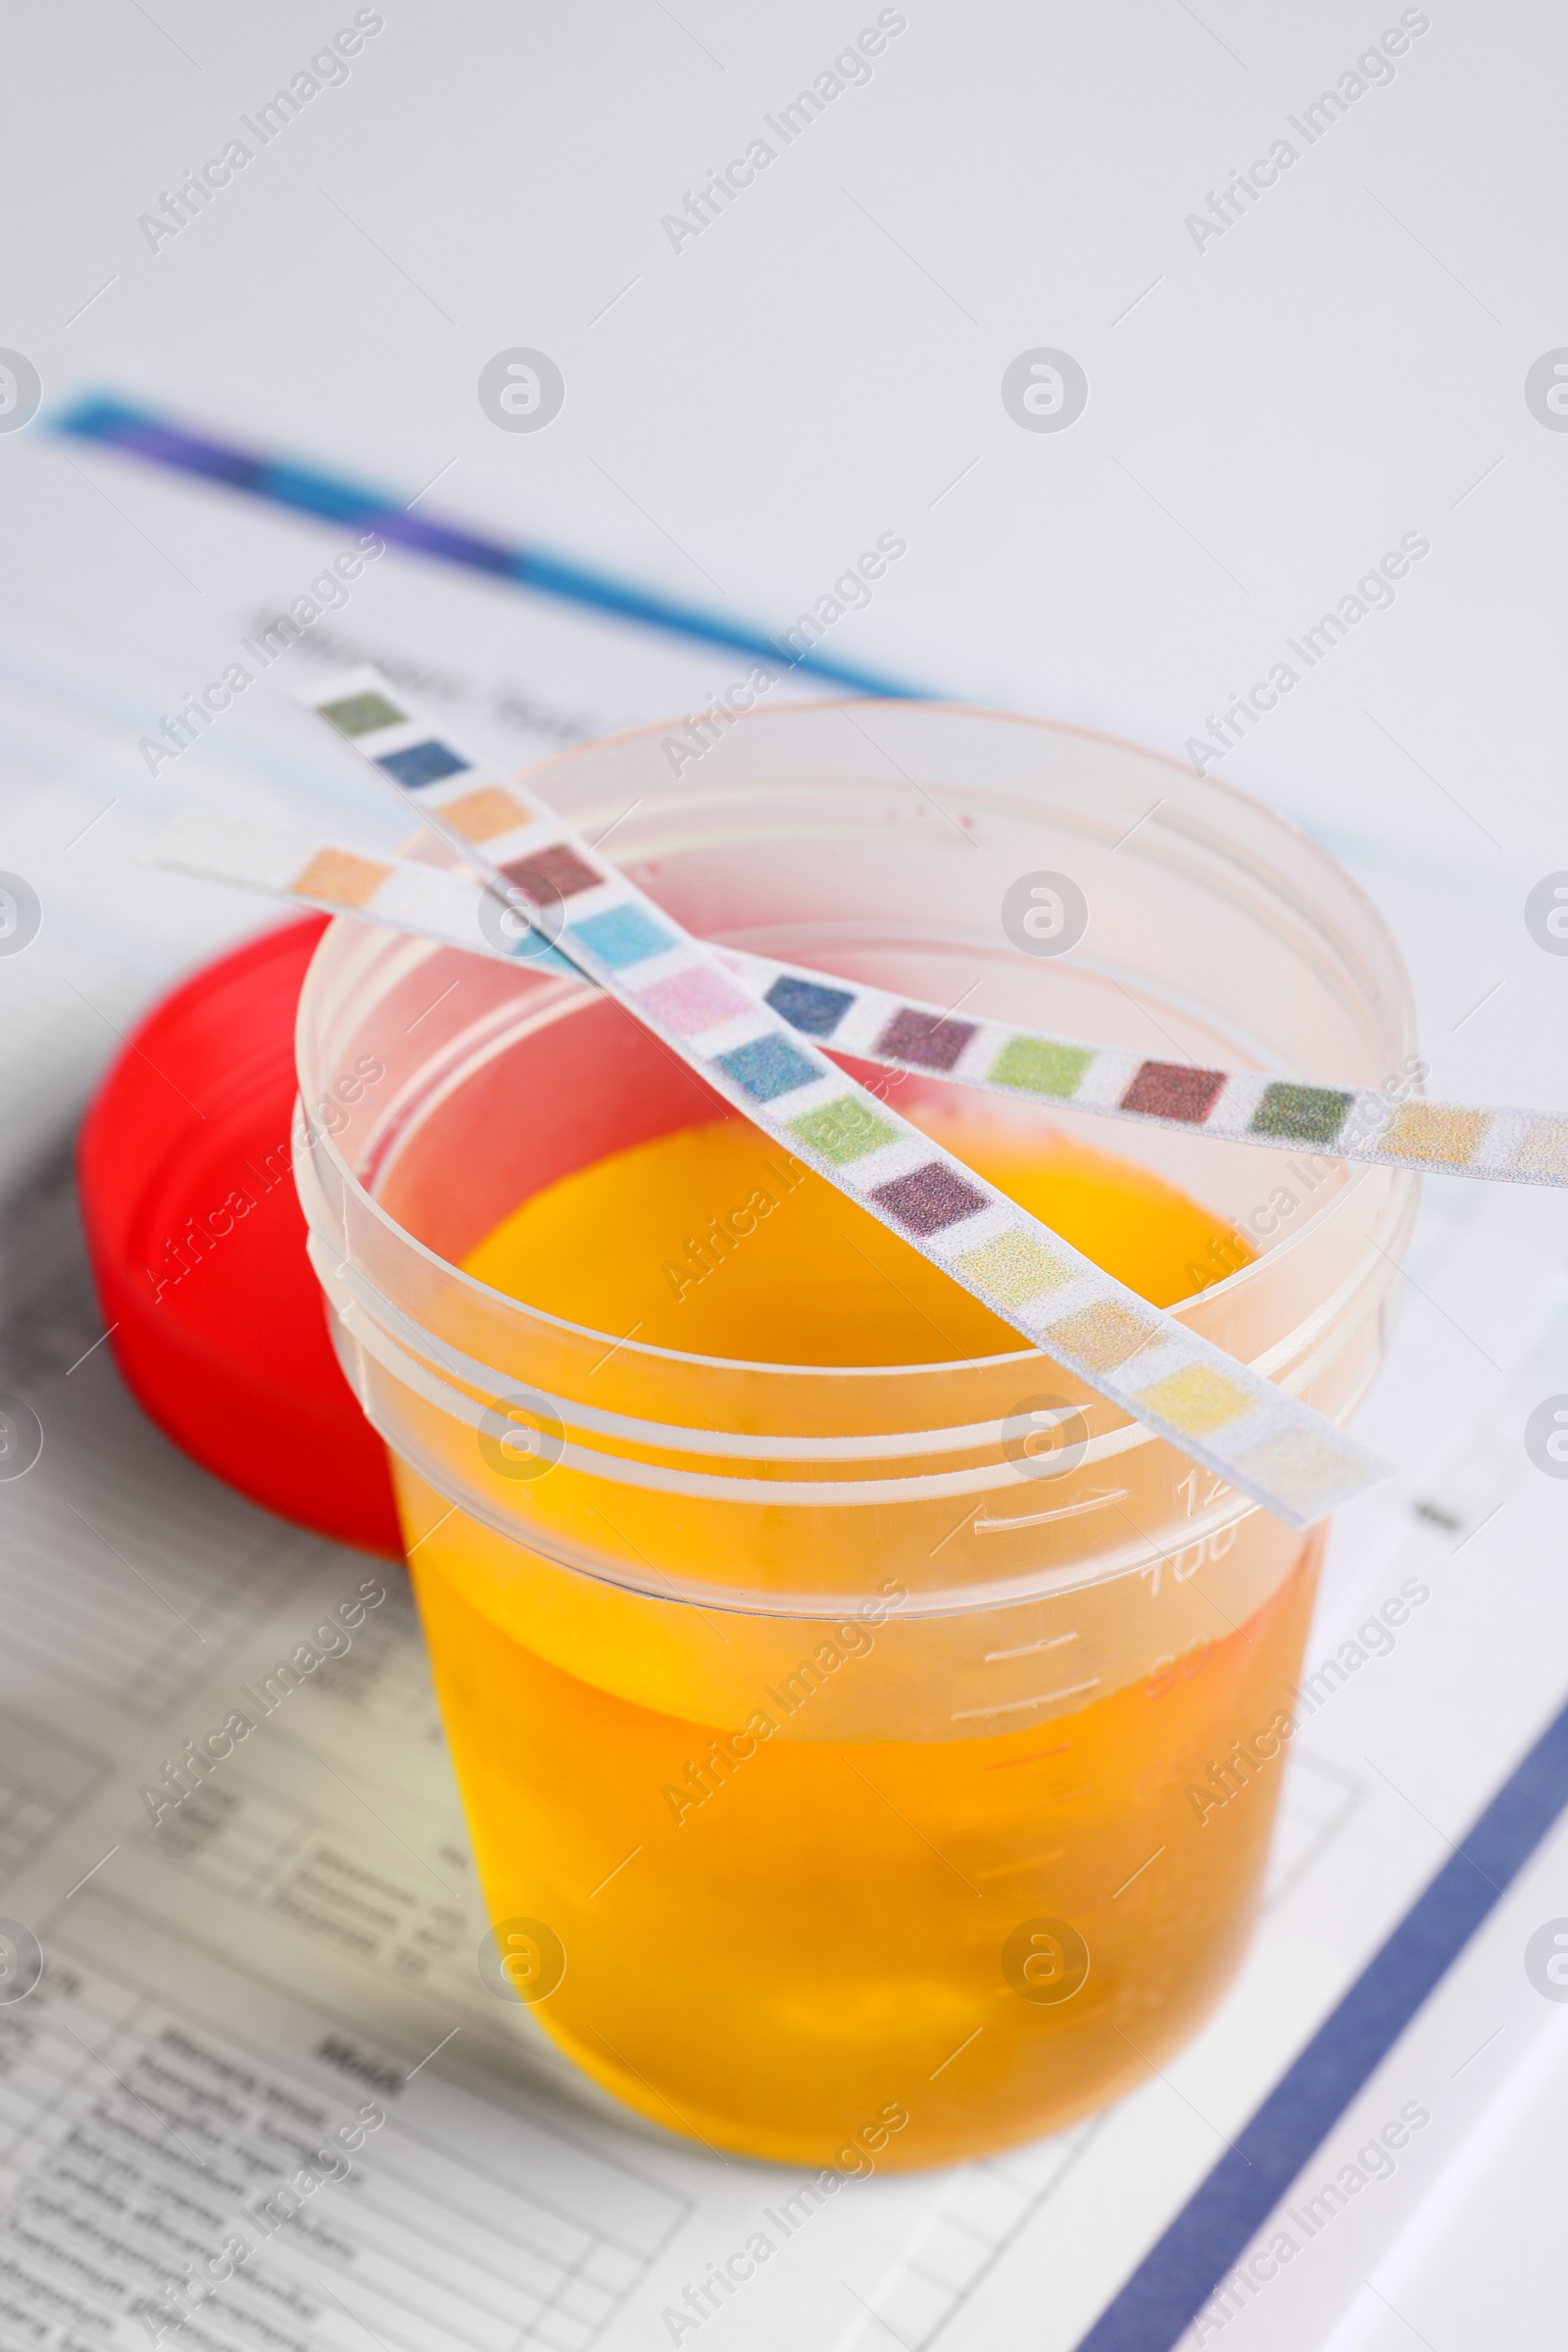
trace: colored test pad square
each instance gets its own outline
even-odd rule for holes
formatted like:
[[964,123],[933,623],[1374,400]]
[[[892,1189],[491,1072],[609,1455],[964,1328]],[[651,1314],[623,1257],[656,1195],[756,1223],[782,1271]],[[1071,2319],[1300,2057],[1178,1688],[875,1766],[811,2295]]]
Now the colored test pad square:
[[1226,1073],[1156,1061],[1143,1062],[1121,1102],[1121,1109],[1180,1122],[1202,1123],[1226,1083]]
[[388,879],[393,869],[340,849],[328,848],[318,853],[290,885],[291,892],[306,898],[318,900],[328,905],[364,908],[383,882]]
[[515,830],[528,821],[528,811],[503,787],[491,785],[467,793],[445,805],[441,811],[442,825],[476,845]]
[[1147,1323],[1116,1300],[1109,1299],[1072,1314],[1048,1326],[1046,1337],[1054,1353],[1058,1345],[1093,1372],[1107,1373],[1115,1370],[1160,1336],[1156,1326]]
[[1071,1262],[1058,1257],[1029,1235],[1006,1233],[956,1260],[956,1270],[965,1281],[973,1283],[1007,1307],[1018,1307],[1047,1290],[1061,1287],[1077,1270]]
[[1352,1097],[1349,1093],[1284,1082],[1273,1082],[1266,1087],[1250,1123],[1250,1132],[1319,1147],[1330,1145],[1338,1135]]
[[470,763],[452,749],[436,740],[432,739],[378,757],[376,762],[405,789],[421,789],[468,769]]
[[677,944],[675,937],[636,906],[622,906],[570,924],[567,936],[611,968],[619,969],[666,952]]
[[1139,1392],[1139,1405],[1150,1408],[1187,1435],[1200,1436],[1223,1426],[1250,1408],[1253,1400],[1242,1387],[1202,1363],[1185,1365]]
[[801,1034],[823,1038],[830,1037],[855,1000],[850,992],[805,981],[791,975],[781,975],[766,992],[765,1003]]
[[765,1102],[818,1081],[817,1067],[782,1037],[768,1035],[715,1057],[717,1066],[722,1068],[755,1100]]
[[377,692],[368,691],[318,707],[321,715],[343,735],[350,738],[405,722],[406,715]]
[[510,880],[526,892],[541,906],[600,885],[606,879],[564,844],[557,844],[511,862],[502,869]]
[[790,1131],[834,1165],[845,1166],[897,1140],[899,1130],[859,1097],[846,1097],[823,1105],[789,1122]]
[[1010,1038],[986,1074],[990,1083],[1061,1099],[1073,1097],[1089,1065],[1096,1058],[1094,1050],[1026,1037]]
[[1237,1471],[1309,1520],[1320,1516],[1363,1483],[1358,1477],[1353,1459],[1308,1430],[1290,1428],[1235,1456]]
[[1389,1155],[1462,1166],[1473,1156],[1490,1122],[1491,1113],[1417,1102],[1403,1104],[1380,1141],[1381,1150]]
[[987,1196],[943,1162],[937,1160],[872,1190],[868,1197],[882,1206],[906,1231],[926,1238],[966,1219],[988,1205]]
[[1532,1121],[1515,1156],[1513,1167],[1519,1174],[1558,1183],[1568,1182],[1568,1121],[1560,1117],[1543,1115]]
[[697,1036],[754,1008],[754,1002],[739,987],[704,966],[694,966],[638,993],[636,1001],[674,1033],[683,1037]]
[[975,1032],[975,1024],[937,1016],[911,1006],[901,1006],[887,1021],[874,1047],[875,1054],[946,1072],[953,1068]]

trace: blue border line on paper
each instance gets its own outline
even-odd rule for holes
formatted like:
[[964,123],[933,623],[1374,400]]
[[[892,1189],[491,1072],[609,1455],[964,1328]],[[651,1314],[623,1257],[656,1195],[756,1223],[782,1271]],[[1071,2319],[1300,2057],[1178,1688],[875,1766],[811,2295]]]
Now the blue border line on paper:
[[1288,2189],[1568,1807],[1568,1708],[1566,1704],[1495,1794],[1235,2141],[1076,2347],[1076,2352],[1169,2352],[1285,2196]]
[[195,476],[316,517],[374,530],[391,545],[670,633],[759,657],[777,669],[808,674],[876,698],[918,699],[925,691],[812,652],[800,655],[783,649],[765,634],[533,547],[489,539],[460,524],[416,514],[396,497],[336,475],[209,437],[108,395],[82,399],[54,420],[55,431],[109,446],[152,464]]

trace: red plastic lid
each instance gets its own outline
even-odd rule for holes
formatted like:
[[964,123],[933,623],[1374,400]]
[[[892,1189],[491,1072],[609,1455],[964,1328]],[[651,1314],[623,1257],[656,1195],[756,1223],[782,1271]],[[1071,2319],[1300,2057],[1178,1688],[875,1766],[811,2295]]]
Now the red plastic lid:
[[204,1467],[269,1509],[337,1541],[398,1558],[402,1550],[383,1445],[364,1416],[333,1356],[320,1291],[306,1252],[306,1228],[290,1171],[296,1002],[325,918],[312,918],[265,935],[200,970],[155,1007],[112,1067],[86,1116],[78,1146],[78,1180],[89,1255],[112,1350],[133,1396],[168,1436]]

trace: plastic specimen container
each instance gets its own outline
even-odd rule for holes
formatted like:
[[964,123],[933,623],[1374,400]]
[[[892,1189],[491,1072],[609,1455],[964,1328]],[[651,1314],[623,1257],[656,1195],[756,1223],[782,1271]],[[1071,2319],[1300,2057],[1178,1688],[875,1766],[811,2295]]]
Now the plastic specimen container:
[[[1238,1963],[1258,1899],[1322,1538],[1292,1533],[1025,1348],[953,1360],[816,1365],[693,1352],[579,1322],[485,1285],[461,1264],[521,1201],[607,1157],[723,1114],[723,1106],[613,1004],[573,982],[338,922],[322,938],[300,1000],[300,1089],[315,1102],[366,1054],[388,1072],[351,1127],[297,1158],[314,1257],[344,1369],[389,1448],[440,1697],[507,1981],[591,2078],[668,2129],[765,2157],[847,2168],[955,2162],[1058,2128],[1143,2079],[1197,2029]],[[1415,1043],[1403,967],[1373,908],[1324,852],[1251,799],[1131,747],[1066,728],[939,707],[857,705],[748,715],[676,775],[658,728],[563,755],[530,778],[590,838],[617,820],[616,858],[692,931],[933,1001],[1196,1062],[1383,1084]],[[1096,1122],[1056,1101],[984,1107],[1023,1138],[1047,1122],[1158,1173],[1250,1238],[1256,1261],[1196,1266],[1186,1319],[1332,1416],[1348,1416],[1377,1371],[1418,1186],[1408,1173]],[[1023,875],[1071,879],[1089,919],[1070,956],[1038,955],[1009,938],[1000,908]],[[1072,1409],[1079,1441],[1040,1459],[1015,1439],[1044,1396]],[[936,1079],[912,1078],[897,1097],[907,1116],[954,1103]]]

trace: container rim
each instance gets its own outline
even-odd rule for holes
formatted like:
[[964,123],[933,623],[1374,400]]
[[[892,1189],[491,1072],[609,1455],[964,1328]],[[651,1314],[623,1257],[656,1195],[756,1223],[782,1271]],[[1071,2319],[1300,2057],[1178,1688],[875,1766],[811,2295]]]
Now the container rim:
[[[1395,937],[1376,904],[1348,871],[1297,820],[1244,788],[1126,738],[1064,721],[942,699],[836,696],[738,713],[729,732],[753,722],[774,726],[838,710],[886,711],[903,718],[924,711],[1083,740],[1170,771],[1263,819],[1301,852],[1351,901],[1396,977],[1401,1049],[1413,1050],[1417,1021],[1409,975]],[[575,1321],[496,1288],[434,1250],[391,1215],[345,1158],[333,1136],[317,1129],[313,1150],[325,1151],[340,1181],[397,1243],[487,1301],[529,1316],[543,1328],[645,1359],[706,1370],[818,1382],[914,1380],[1054,1361],[1044,1350],[1026,1346],[984,1355],[898,1364],[815,1365],[704,1353],[635,1340]],[[1315,1238],[1328,1218],[1343,1211],[1372,1175],[1394,1177],[1383,1222],[1396,1229],[1421,1179],[1415,1172],[1342,1161],[1343,1181],[1289,1233],[1247,1265],[1163,1309],[1181,1322],[1199,1302],[1236,1295]],[[511,770],[533,785],[589,758],[663,734],[685,721],[669,716],[608,733]],[[397,937],[342,915],[329,922],[306,974],[296,1025],[297,1060],[303,1058],[307,1025],[323,956],[341,933],[364,942]],[[1257,1363],[1290,1359],[1309,1337],[1315,1318],[1273,1344]],[[568,995],[536,1011],[563,1018],[586,990],[564,982]],[[455,857],[438,838],[422,831],[415,838],[421,851]],[[437,943],[408,943],[432,955],[444,952]],[[1364,1256],[1384,1255],[1369,1233]],[[1129,1422],[1127,1442],[1151,1435]]]

